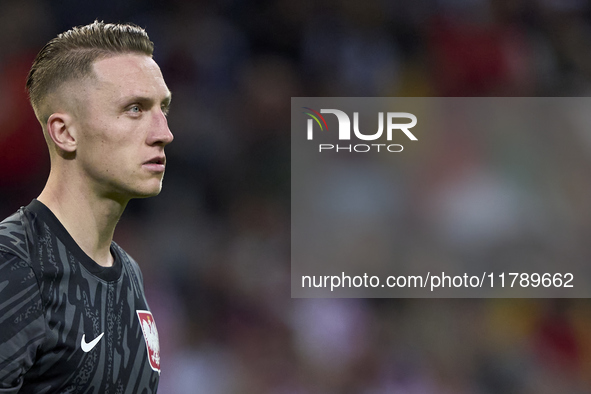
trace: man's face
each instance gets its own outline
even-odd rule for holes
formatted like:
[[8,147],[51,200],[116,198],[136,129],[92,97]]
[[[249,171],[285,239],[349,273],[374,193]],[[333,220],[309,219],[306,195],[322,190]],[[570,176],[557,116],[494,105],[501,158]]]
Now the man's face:
[[168,127],[166,115],[170,101],[170,94],[158,66],[150,56],[136,54],[123,54],[96,61],[93,66],[95,77],[87,80],[81,84],[80,98],[75,115],[78,132],[77,139],[76,158],[83,173],[88,179],[91,189],[99,195],[122,200],[139,197],[148,197],[158,194],[161,190],[165,164],[164,147],[172,141],[173,137]]

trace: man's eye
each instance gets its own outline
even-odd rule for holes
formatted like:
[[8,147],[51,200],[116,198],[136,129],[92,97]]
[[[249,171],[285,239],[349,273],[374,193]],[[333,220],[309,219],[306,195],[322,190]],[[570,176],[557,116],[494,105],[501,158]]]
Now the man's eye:
[[139,106],[137,105],[135,105],[129,108],[130,112],[137,113],[141,112],[141,110]]

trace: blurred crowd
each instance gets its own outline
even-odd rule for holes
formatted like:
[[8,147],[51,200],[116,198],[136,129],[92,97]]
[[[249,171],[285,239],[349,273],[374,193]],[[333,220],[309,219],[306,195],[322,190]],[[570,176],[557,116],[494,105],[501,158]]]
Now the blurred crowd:
[[[25,78],[36,52],[59,32],[99,19],[111,22],[133,22],[145,28],[155,44],[155,57],[173,94],[169,123],[176,140],[167,148],[167,170],[162,194],[154,199],[131,201],[114,237],[142,266],[148,299],[158,324],[162,358],[161,393],[388,394],[591,393],[591,301],[566,299],[290,299],[290,97],[313,96],[587,96],[591,90],[591,3],[587,0],[299,0],[169,0],[105,0],[97,2],[26,0],[15,2],[1,0],[0,7],[0,212],[3,218],[38,195],[50,169],[44,141],[24,91]],[[553,150],[553,163],[519,161],[531,135],[510,146],[505,139],[489,141],[467,133],[447,139],[448,154],[422,162],[421,180],[425,193],[447,181],[447,199],[430,210],[450,231],[466,224],[462,211],[484,193],[504,191],[478,171],[468,180],[453,176],[479,162],[501,179],[527,185],[533,172],[561,190],[552,196],[575,249],[566,240],[553,250],[557,265],[561,258],[591,259],[591,250],[583,241],[591,235],[591,153],[588,135],[572,135],[560,144],[556,138],[543,138],[542,149]],[[463,247],[472,244],[474,231],[490,223],[490,215],[470,216],[469,227],[450,236],[447,258],[486,257]],[[522,253],[535,254],[541,242],[525,247],[502,243],[502,236],[490,264]],[[419,237],[415,250],[428,252],[431,240]],[[489,231],[507,231],[502,226]]]

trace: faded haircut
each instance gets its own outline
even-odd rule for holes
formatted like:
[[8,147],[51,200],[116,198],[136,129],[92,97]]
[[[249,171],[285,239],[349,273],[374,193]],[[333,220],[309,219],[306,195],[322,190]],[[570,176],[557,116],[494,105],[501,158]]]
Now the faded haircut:
[[92,76],[92,64],[97,60],[120,54],[131,53],[137,53],[152,56],[154,45],[143,28],[133,24],[113,24],[96,21],[86,26],[75,27],[59,35],[47,43],[36,57],[27,78],[26,86],[32,106],[38,119],[43,126],[51,114],[43,113],[45,100],[49,94],[53,92],[64,83],[73,80]]

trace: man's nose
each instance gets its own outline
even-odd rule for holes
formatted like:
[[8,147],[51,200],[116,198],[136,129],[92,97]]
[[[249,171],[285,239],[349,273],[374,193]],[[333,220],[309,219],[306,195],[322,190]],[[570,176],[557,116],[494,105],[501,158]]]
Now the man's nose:
[[168,144],[173,141],[174,137],[168,126],[168,122],[166,116],[161,109],[156,111],[153,116],[153,122],[148,139],[147,143],[150,145],[160,145],[164,146]]

